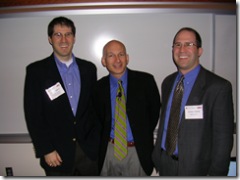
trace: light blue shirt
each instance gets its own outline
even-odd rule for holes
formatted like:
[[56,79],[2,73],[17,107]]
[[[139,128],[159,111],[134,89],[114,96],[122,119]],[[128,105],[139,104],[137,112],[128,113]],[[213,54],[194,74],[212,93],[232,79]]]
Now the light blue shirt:
[[[111,131],[110,136],[113,140],[114,138],[114,131],[115,113],[115,106],[117,93],[118,85],[118,80],[120,80],[116,78],[111,75],[110,76],[110,84],[111,102],[112,118]],[[120,78],[122,82],[122,85],[124,90],[124,94],[127,102],[127,87],[128,81],[127,79],[128,75],[128,71],[126,70],[123,76]],[[127,118],[127,141],[130,142],[134,142],[134,141],[132,133],[129,122],[128,117]]]
[[[181,106],[181,110],[180,115],[181,118],[183,113],[183,112],[189,96],[191,92],[193,86],[200,70],[200,65],[199,65],[191,71],[184,75],[184,92],[182,101]],[[161,147],[165,150],[166,150],[165,145],[167,132],[167,128],[169,119],[171,106],[173,97],[173,93],[176,86],[182,75],[180,72],[179,72],[175,80],[170,96],[168,101],[167,108],[165,116],[164,127],[163,131],[162,142]],[[178,145],[177,145],[174,153],[173,153],[174,155],[178,155]],[[182,119],[180,118],[179,122]]]
[[67,65],[63,63],[55,56],[55,61],[57,65],[57,67],[60,73],[69,101],[74,115],[76,115],[77,108],[80,94],[81,81],[80,78],[80,71],[76,62],[75,57],[76,56],[72,55],[73,60],[71,64],[70,64],[68,68]]

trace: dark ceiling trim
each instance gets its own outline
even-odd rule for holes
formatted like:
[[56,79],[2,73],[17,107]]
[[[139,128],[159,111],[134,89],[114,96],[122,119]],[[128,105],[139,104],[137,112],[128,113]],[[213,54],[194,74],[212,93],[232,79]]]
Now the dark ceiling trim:
[[183,2],[188,2],[192,3],[199,2],[218,3],[235,3],[236,5],[236,1],[234,0],[150,0],[152,1],[146,0],[105,0],[1,0],[0,5],[0,7],[7,7],[20,6],[39,5],[61,4],[76,3],[96,3],[108,2],[112,3],[119,2],[170,2],[174,3]]
[[79,10],[110,10],[114,9],[119,10],[123,9],[125,10],[140,9],[144,10],[145,9],[149,9],[172,10],[189,10],[193,12],[196,11],[196,12],[204,10],[211,12],[224,12],[228,14],[236,14],[237,7],[236,3],[214,3],[209,1],[204,3],[194,2],[146,2],[140,1],[142,2],[107,2],[109,3],[104,2],[98,3],[100,2],[90,3],[67,3],[63,4],[33,5],[22,6],[0,7],[0,16],[2,15],[20,13],[48,12],[68,11]]

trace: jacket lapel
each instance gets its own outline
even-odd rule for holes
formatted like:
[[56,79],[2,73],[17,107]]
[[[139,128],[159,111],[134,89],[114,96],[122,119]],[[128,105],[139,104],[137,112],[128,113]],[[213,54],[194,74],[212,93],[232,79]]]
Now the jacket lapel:
[[[187,101],[186,106],[191,105],[200,105],[202,102],[203,97],[205,90],[204,92],[204,88],[206,83],[206,72],[204,68],[202,66],[200,70],[200,71],[195,81],[195,83],[192,88],[191,92]],[[182,129],[184,128],[185,116],[185,111],[184,109],[181,119],[181,125],[180,129]]]
[[138,86],[137,84],[139,84],[136,81],[134,72],[129,69],[128,70],[128,80],[127,91],[126,95],[127,93],[127,98],[126,107],[128,108],[131,103],[135,101],[131,101],[132,97],[133,99],[136,94]]
[[47,61],[46,67],[47,71],[47,74],[46,83],[50,85],[47,86],[50,87],[54,85],[58,82],[60,83],[65,92],[65,93],[60,96],[59,99],[60,100],[58,104],[60,105],[58,106],[63,106],[65,107],[61,109],[65,109],[70,114],[73,116],[73,111],[72,113],[70,102],[69,102],[67,94],[66,89],[63,82],[60,74],[57,67],[56,63],[54,59],[54,55],[52,54]]
[[104,85],[101,93],[104,97],[104,101],[106,104],[105,111],[106,117],[105,121],[110,122],[111,125],[112,115],[111,106],[110,87],[110,77],[109,75],[105,78],[104,83]]
[[190,94],[187,102],[186,105],[199,105],[199,102],[200,104],[204,93],[204,87],[206,83],[206,72],[204,68],[202,66],[200,70],[200,71],[197,77],[194,85],[193,86],[192,90]]
[[[178,73],[177,72],[173,74],[171,74],[173,75],[169,76],[170,77],[163,82],[166,84],[162,85],[162,104],[163,102],[161,112],[161,118],[159,126],[160,127],[162,128],[158,130],[161,132],[158,134],[162,135],[163,130],[165,121],[166,111],[169,99],[175,79]],[[162,140],[162,137],[159,138]]]

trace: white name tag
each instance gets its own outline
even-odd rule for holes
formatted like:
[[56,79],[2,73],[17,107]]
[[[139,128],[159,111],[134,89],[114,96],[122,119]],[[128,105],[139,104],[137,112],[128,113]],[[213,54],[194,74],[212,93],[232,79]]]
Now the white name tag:
[[185,106],[185,119],[203,119],[203,105],[192,105],[190,106]]
[[51,87],[45,90],[51,100],[53,100],[60,96],[61,95],[65,93],[65,92],[60,83],[59,82],[57,83]]

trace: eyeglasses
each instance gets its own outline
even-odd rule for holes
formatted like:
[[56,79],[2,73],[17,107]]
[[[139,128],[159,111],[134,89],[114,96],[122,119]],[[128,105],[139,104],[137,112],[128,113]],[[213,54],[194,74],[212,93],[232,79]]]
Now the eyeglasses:
[[191,48],[194,46],[196,46],[198,45],[192,42],[186,42],[182,44],[183,43],[178,42],[176,43],[174,43],[172,47],[175,48],[181,48],[183,46],[186,48],[190,49]]
[[72,32],[68,32],[63,35],[62,33],[58,32],[59,33],[54,33],[53,36],[57,39],[62,39],[63,37],[64,36],[66,37],[64,38],[69,38],[73,36],[73,33]]

